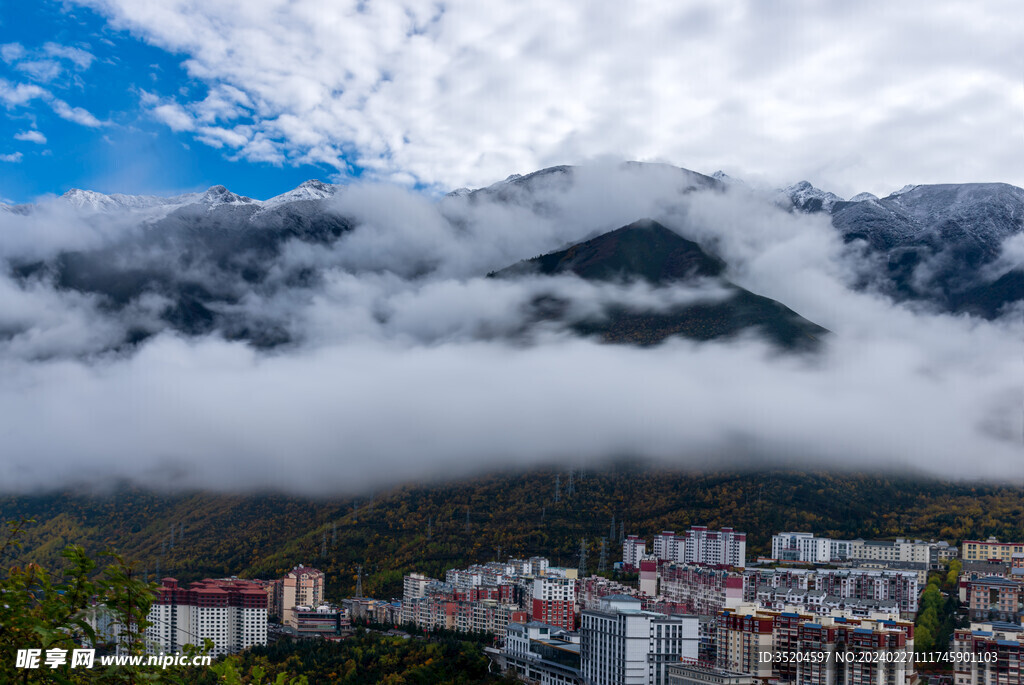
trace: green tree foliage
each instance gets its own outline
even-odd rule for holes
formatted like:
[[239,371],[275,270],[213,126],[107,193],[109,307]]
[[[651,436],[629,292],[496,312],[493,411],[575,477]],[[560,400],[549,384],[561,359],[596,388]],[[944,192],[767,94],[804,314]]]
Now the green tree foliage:
[[[955,623],[955,615],[959,603],[956,591],[957,580],[961,566],[959,560],[949,564],[946,574],[938,572],[930,574],[928,582],[920,597],[918,613],[915,624],[915,650],[920,653],[941,652],[949,650]],[[949,670],[949,663],[941,660],[927,665],[925,670]]]
[[[60,572],[53,573],[37,563],[15,564],[8,567],[0,580],[0,683],[118,683],[181,682],[157,668],[123,665],[102,667],[97,658],[92,668],[70,666],[73,650],[98,643],[98,637],[86,619],[88,612],[99,603],[120,626],[115,644],[106,646],[111,649],[118,648],[122,654],[143,654],[143,640],[149,608],[155,597],[154,586],[141,581],[133,566],[117,554],[107,554],[111,562],[97,573],[97,563],[78,546],[69,545],[60,553],[66,563]],[[65,663],[53,669],[43,664],[38,669],[17,668],[17,651],[37,648],[44,655],[50,650],[65,650]],[[7,536],[0,545],[0,555],[6,562],[17,557],[27,521],[7,523]]]
[[[1005,540],[1024,538],[1024,499],[1021,488],[892,477],[783,471],[697,474],[649,468],[628,463],[582,474],[577,470],[572,495],[567,491],[568,469],[542,469],[399,487],[369,496],[320,499],[263,495],[163,494],[125,488],[109,496],[55,495],[0,497],[0,517],[30,517],[39,521],[25,541],[31,560],[45,564],[63,563],[58,551],[67,544],[80,544],[92,555],[110,546],[139,561],[141,570],[173,576],[184,582],[212,576],[277,577],[300,562],[326,571],[330,599],[354,594],[358,566],[362,566],[364,595],[386,598],[400,595],[402,574],[417,571],[437,576],[449,568],[493,559],[496,555],[547,556],[554,563],[576,567],[580,537],[589,540],[589,571],[596,571],[598,540],[608,535],[611,519],[626,523],[626,532],[649,537],[660,529],[684,529],[690,525],[731,526],[748,534],[748,556],[770,553],[770,535],[782,530],[812,530],[819,534],[843,538],[917,537],[952,541],[993,535]],[[562,476],[559,502],[553,502],[555,475]],[[609,562],[618,559],[618,547],[609,545]]]
[[488,672],[488,660],[477,644],[448,636],[428,639],[392,637],[360,628],[353,637],[337,642],[317,640],[282,640],[266,647],[257,647],[243,654],[228,657],[211,669],[192,669],[186,675],[197,685],[211,685],[218,683],[250,684],[268,682],[277,685],[306,685],[310,683],[338,683],[344,685],[356,685],[380,683],[458,685],[472,683],[513,683]]

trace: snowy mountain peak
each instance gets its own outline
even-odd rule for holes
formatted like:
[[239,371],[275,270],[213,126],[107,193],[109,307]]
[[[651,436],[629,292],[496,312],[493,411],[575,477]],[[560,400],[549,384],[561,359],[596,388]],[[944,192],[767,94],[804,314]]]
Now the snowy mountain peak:
[[889,197],[897,197],[903,195],[916,189],[919,185],[912,184],[908,184],[900,189],[890,194]]
[[875,195],[869,192],[862,192],[850,198],[849,202],[858,202],[872,200],[876,200],[880,199]]
[[271,207],[290,202],[308,200],[321,200],[334,196],[338,191],[338,186],[324,183],[316,179],[311,179],[302,183],[294,189],[271,198],[262,203],[264,207]]
[[222,185],[213,185],[198,198],[198,202],[212,206],[224,204],[262,204],[258,201],[248,197],[235,194]]
[[77,209],[87,211],[110,211],[122,209],[148,209],[157,207],[181,204],[189,200],[192,196],[188,195],[166,198],[156,196],[115,194],[108,195],[94,191],[74,188],[62,195],[60,199]]
[[833,193],[816,188],[810,182],[803,180],[780,191],[780,204],[784,204],[788,200],[790,206],[799,211],[810,213],[821,211],[830,213],[835,203],[843,201],[841,197]]

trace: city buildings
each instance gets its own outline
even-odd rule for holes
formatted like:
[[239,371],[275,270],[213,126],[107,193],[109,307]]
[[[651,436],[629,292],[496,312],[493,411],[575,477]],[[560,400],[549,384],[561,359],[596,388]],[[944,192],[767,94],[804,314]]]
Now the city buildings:
[[653,555],[660,561],[668,561],[680,563],[700,563],[714,565],[727,565],[741,567],[746,566],[746,535],[727,527],[717,531],[708,530],[706,526],[693,526],[681,535],[676,535],[674,531],[664,531],[654,536]]
[[1002,543],[993,537],[989,537],[986,541],[965,540],[962,544],[962,551],[961,556],[964,561],[990,561],[995,560],[1011,564],[1014,553],[1024,553],[1024,542]]
[[626,570],[634,570],[639,568],[639,563],[646,553],[646,540],[638,537],[637,535],[628,535],[623,544],[622,560]]
[[672,616],[643,610],[639,599],[622,595],[613,595],[603,598],[600,609],[581,612],[580,638],[581,672],[585,682],[595,685],[665,685],[668,681],[668,667],[683,660],[696,661],[698,656],[698,619],[694,616],[676,615]]
[[999,621],[1020,623],[1024,612],[1024,583],[1017,580],[998,576],[986,576],[967,582],[967,603],[969,616],[972,621]]
[[668,666],[668,685],[752,685],[753,677],[748,674],[735,672],[693,664],[682,663]]
[[716,615],[727,608],[734,608],[744,601],[744,575],[730,570],[726,567],[697,564],[662,563],[658,569],[660,588],[660,597],[683,606],[686,612],[702,615]]
[[919,540],[912,541],[903,539],[877,541],[860,539],[844,540],[819,537],[807,532],[784,532],[772,536],[772,558],[781,561],[821,564],[850,561],[867,561],[892,564],[907,564],[907,568],[932,569],[939,568],[942,563],[956,556],[956,548],[945,542],[926,542]]
[[282,623],[292,628],[297,628],[297,620],[294,612],[295,607],[317,608],[324,603],[324,596],[325,576],[323,572],[311,567],[307,567],[300,564],[284,575],[280,583],[279,598],[279,604],[276,612]]
[[[760,680],[776,682],[795,682],[804,685],[838,685],[854,683],[898,685],[911,685],[915,680],[913,653],[913,622],[881,618],[861,618],[839,615],[820,617],[794,612],[778,612],[765,610],[755,605],[724,612],[719,621],[716,658],[718,668],[751,675]],[[803,655],[800,659],[779,659],[780,654]]]
[[553,625],[571,631],[576,628],[576,578],[543,576],[534,579],[531,609],[532,620]]
[[954,685],[1024,685],[1024,627],[1017,623],[988,622],[972,623],[968,629],[959,629],[954,631],[952,648],[954,676]]
[[808,569],[777,568],[773,569],[749,569],[745,572],[744,599],[749,602],[755,600],[764,587],[822,591],[826,594],[840,599],[875,600],[890,600],[895,601],[903,617],[912,617],[918,610],[918,574],[913,571],[901,571],[845,568],[837,569],[818,568]]
[[177,653],[187,644],[202,646],[207,637],[214,643],[211,653],[214,657],[237,652],[255,645],[264,645],[267,641],[267,622],[269,599],[266,589],[258,583],[235,578],[218,580],[208,579],[192,583],[188,588],[180,587],[176,578],[164,578],[147,618],[151,625],[146,632],[149,653]]
[[297,637],[321,637],[347,635],[352,632],[351,622],[345,610],[331,605],[322,605],[318,607],[294,607],[292,614],[294,622],[293,629]]
[[502,671],[511,671],[524,680],[543,685],[583,685],[584,681],[581,674],[580,636],[558,627],[536,622],[522,624],[510,624],[507,629],[505,645],[499,655],[499,665]]

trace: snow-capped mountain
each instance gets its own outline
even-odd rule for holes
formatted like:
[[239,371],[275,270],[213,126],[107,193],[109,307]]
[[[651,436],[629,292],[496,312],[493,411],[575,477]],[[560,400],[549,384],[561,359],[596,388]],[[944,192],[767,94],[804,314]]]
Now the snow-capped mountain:
[[294,189],[263,201],[234,193],[222,185],[215,185],[203,192],[189,193],[168,197],[147,195],[105,194],[90,190],[72,189],[61,196],[60,200],[79,210],[93,212],[104,212],[124,210],[131,211],[162,209],[168,212],[191,205],[201,205],[209,209],[224,205],[249,206],[258,209],[269,209],[294,202],[324,200],[336,194],[338,186],[312,179],[304,182]]
[[[323,279],[325,264],[343,252],[334,245],[358,224],[333,200],[343,189],[311,179],[294,189],[267,200],[248,198],[216,185],[203,192],[167,197],[106,194],[75,189],[57,200],[80,212],[83,220],[99,226],[117,214],[117,224],[129,226],[99,247],[64,252],[41,261],[13,262],[4,266],[19,279],[44,278],[60,289],[92,294],[125,311],[142,311],[141,302],[163,302],[159,311],[132,323],[132,340],[168,327],[189,335],[214,332],[264,347],[290,340],[286,324],[264,320],[239,304],[256,294],[283,290],[302,298]],[[1000,257],[1004,240],[1024,231],[1024,190],[1004,184],[912,185],[881,199],[865,192],[847,200],[804,181],[767,196],[724,174],[710,176],[663,164],[626,163],[615,168],[617,183],[599,185],[601,193],[623,193],[623,197],[602,197],[609,207],[632,208],[630,193],[651,183],[666,190],[666,209],[680,211],[694,194],[736,192],[763,200],[763,212],[796,211],[830,216],[833,226],[850,247],[860,279],[856,287],[874,288],[898,299],[925,300],[944,310],[999,317],[1007,304],[1024,300],[1024,271]],[[577,184],[585,184],[589,171],[561,165],[509,178],[482,189],[453,191],[443,198],[441,215],[454,224],[480,204],[489,203],[503,211],[509,203],[546,220],[578,210],[587,195],[572,194]],[[577,246],[611,231],[603,212],[588,217],[585,231],[559,243],[543,245],[543,252]],[[4,215],[28,214],[38,210],[33,204],[4,208]],[[645,257],[651,265],[663,257],[653,243]],[[312,260],[301,267],[288,257],[296,251]],[[628,216],[619,226],[644,218]],[[529,260],[540,250],[516,256]]]
[[805,179],[784,189],[780,192],[779,205],[786,206],[786,201],[796,210],[808,213],[822,211],[830,213],[837,202],[842,202],[844,199],[833,193],[816,188]]
[[304,182],[294,189],[271,198],[262,203],[263,208],[267,208],[298,201],[318,201],[332,197],[339,191],[339,186],[325,183],[315,179],[311,179]]

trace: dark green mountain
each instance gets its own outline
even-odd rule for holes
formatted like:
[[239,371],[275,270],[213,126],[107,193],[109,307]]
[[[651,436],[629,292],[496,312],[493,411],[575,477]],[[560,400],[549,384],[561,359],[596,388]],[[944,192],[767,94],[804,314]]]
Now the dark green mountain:
[[[611,343],[657,344],[674,335],[696,340],[708,340],[733,336],[752,330],[785,349],[807,349],[815,346],[827,330],[802,317],[778,302],[743,289],[723,279],[724,261],[706,253],[696,242],[685,239],[656,221],[645,219],[567,248],[515,264],[491,275],[502,278],[513,278],[533,274],[549,275],[572,274],[592,281],[641,280],[662,287],[708,279],[725,288],[728,293],[724,299],[712,299],[673,306],[665,310],[641,311],[625,306],[608,306],[601,317],[573,322],[573,328],[583,334],[596,335]],[[543,319],[558,318],[568,307],[552,307],[550,300],[536,303]]]

